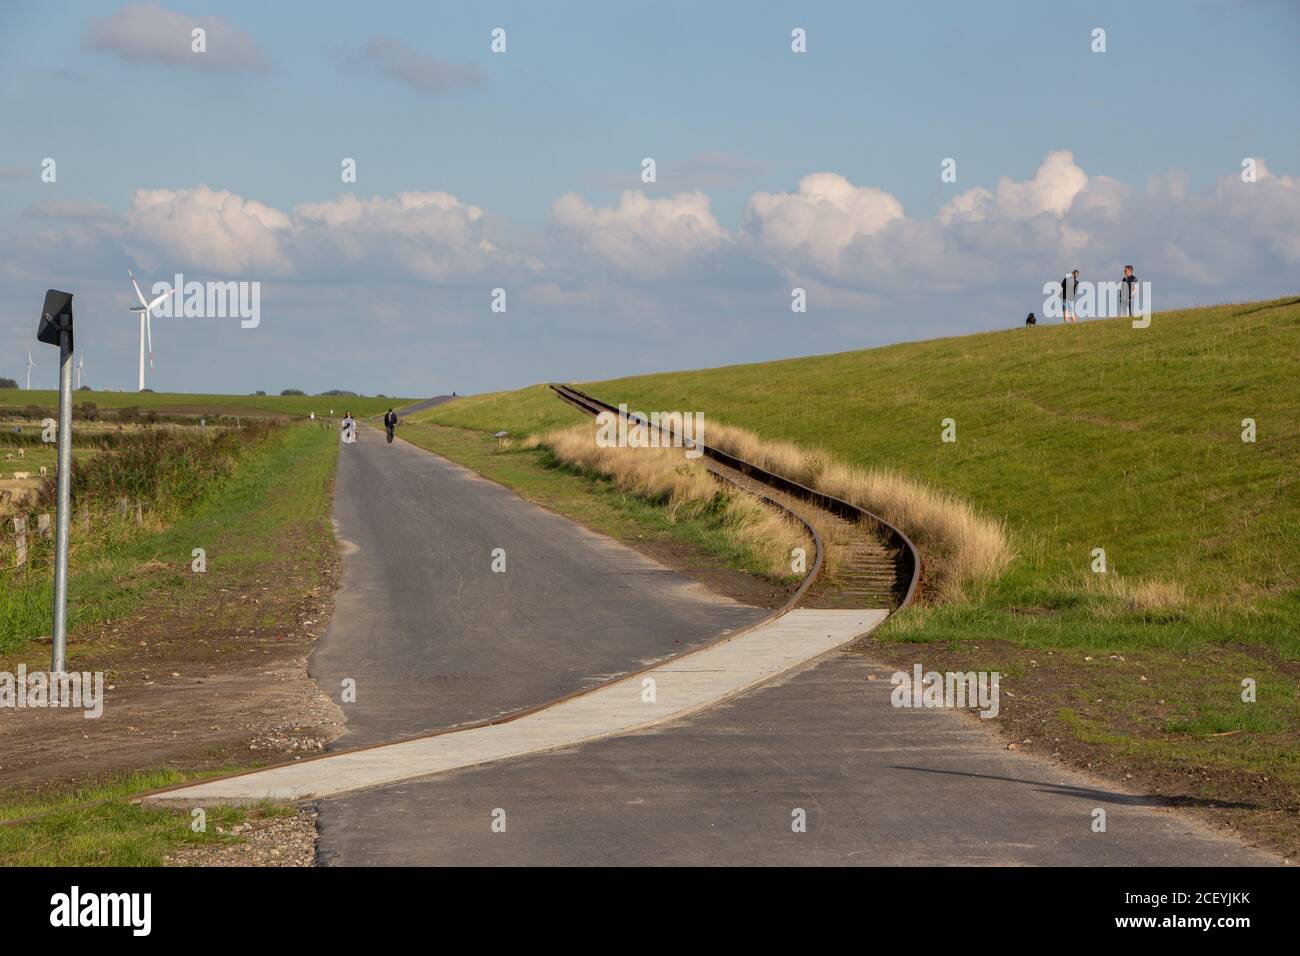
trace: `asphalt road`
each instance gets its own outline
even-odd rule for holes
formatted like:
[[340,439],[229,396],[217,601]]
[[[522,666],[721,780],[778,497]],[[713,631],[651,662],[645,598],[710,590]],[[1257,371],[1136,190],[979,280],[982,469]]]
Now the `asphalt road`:
[[[1012,752],[979,720],[945,711],[896,709],[890,705],[888,673],[845,651],[797,674],[695,716],[625,736],[320,801],[318,857],[324,864],[703,864],[1250,865],[1277,861],[1158,806],[1159,800],[1117,790],[1028,754]],[[763,613],[710,598],[665,569],[433,456],[363,428],[359,444],[343,448],[335,506],[341,534],[362,546],[347,562],[334,620],[313,660],[313,671],[328,690],[344,675],[358,675],[358,703],[343,706],[350,726],[344,745],[471,720],[559,695],[601,677],[704,640]],[[507,548],[508,573],[491,574],[489,551]],[[806,833],[791,829],[797,809],[806,817]],[[1094,832],[1097,809],[1106,811],[1106,832]]]
[[447,395],[441,395],[396,409],[400,419],[401,418],[432,408],[450,401],[454,400],[455,396]]
[[[334,614],[309,663],[309,672],[343,709],[347,729],[334,748],[365,745],[488,718],[551,700],[705,642],[763,617],[767,612],[716,595],[626,547],[523,500],[497,484],[400,440],[388,445],[381,431],[361,426],[356,444],[341,446],[335,497],[335,519],[346,557]],[[355,702],[343,702],[344,680],[355,681]],[[493,572],[494,549],[503,551],[505,572]]]
[[[887,673],[847,651],[782,681],[690,718],[648,731],[323,801],[328,821],[319,844],[322,863],[449,865],[1263,865],[1277,860],[1205,829],[1184,814],[1158,809],[1159,800],[1117,790],[1033,756],[1011,751],[976,719],[939,711],[894,709]],[[794,811],[804,810],[806,831],[794,832]],[[1092,829],[1098,808],[1106,813],[1104,833]],[[504,812],[505,832],[492,830],[500,811]]]

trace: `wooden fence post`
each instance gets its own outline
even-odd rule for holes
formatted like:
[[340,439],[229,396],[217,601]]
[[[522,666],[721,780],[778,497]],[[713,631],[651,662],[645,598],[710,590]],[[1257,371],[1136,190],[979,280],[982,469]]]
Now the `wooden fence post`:
[[26,522],[25,516],[14,516],[13,521],[15,532],[16,562],[15,567],[21,567],[26,563],[27,557]]

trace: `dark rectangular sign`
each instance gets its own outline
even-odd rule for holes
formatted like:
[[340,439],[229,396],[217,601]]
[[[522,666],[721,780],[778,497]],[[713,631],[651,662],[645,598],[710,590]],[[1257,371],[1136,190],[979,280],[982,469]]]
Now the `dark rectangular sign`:
[[73,294],[52,289],[48,289],[46,295],[37,335],[38,341],[56,346],[60,345],[60,333],[65,327],[69,334],[69,350],[72,350],[73,311],[72,306]]

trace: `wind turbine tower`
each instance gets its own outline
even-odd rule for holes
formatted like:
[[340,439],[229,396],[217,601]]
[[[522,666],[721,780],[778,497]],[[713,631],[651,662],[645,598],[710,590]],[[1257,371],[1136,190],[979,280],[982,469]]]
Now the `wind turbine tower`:
[[146,344],[148,344],[148,353],[149,365],[152,369],[151,320],[151,311],[171,295],[171,290],[166,291],[151,301],[146,300],[132,272],[128,270],[129,276],[140,305],[130,307],[130,311],[140,312],[140,337],[138,390],[142,392],[145,388],[145,372]]

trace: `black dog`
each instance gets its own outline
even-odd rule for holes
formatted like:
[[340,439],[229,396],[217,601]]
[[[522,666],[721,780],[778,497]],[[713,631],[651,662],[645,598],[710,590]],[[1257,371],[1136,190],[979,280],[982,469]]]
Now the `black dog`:
[[1026,326],[1035,326],[1037,322],[1035,315],[1033,312],[1029,313],[1025,322]]

